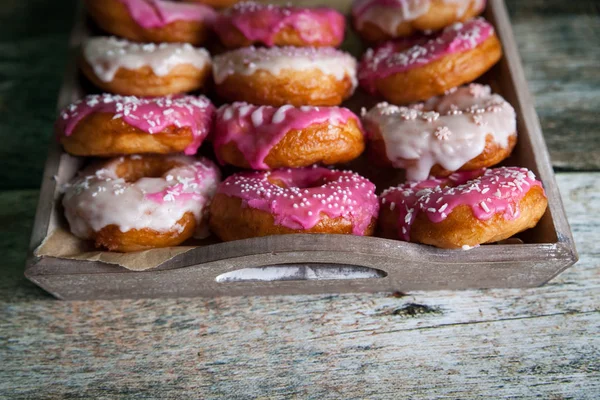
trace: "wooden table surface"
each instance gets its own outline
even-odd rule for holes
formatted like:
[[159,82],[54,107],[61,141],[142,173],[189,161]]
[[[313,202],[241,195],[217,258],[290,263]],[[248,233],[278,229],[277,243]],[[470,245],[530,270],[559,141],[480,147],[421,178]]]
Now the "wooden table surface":
[[543,288],[521,290],[486,290],[305,296],[242,297],[234,298],[73,302],[58,302],[23,278],[23,269],[47,144],[55,114],[54,106],[66,55],[66,42],[72,21],[73,0],[60,7],[48,0],[6,1],[0,5],[0,151],[0,272],[0,398],[168,398],[289,398],[480,398],[499,397],[600,399],[600,173],[600,117],[600,2],[589,0],[508,0],[508,4],[525,68],[555,166],[560,187],[580,255],[580,261]]

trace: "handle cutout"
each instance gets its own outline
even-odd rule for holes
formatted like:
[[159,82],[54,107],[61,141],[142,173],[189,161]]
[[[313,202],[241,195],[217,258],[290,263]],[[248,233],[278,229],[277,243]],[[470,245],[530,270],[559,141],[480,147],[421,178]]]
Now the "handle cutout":
[[219,283],[238,282],[284,281],[326,280],[370,279],[387,277],[387,273],[378,269],[360,266],[332,264],[323,264],[313,263],[311,264],[295,264],[275,265],[263,267],[253,267],[240,269],[221,274],[214,279]]

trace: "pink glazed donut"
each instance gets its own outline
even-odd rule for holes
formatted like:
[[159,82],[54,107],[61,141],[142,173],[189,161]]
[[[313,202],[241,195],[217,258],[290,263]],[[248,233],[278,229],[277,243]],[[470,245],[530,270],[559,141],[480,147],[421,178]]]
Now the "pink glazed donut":
[[381,211],[379,219],[379,226],[382,236],[401,240],[427,244],[442,248],[460,248],[467,249],[480,244],[500,241],[508,238],[524,230],[534,227],[543,215],[547,206],[547,199],[541,182],[536,179],[534,173],[525,168],[509,167],[455,173],[446,179],[434,179],[413,183],[408,183],[385,190],[381,195]]
[[341,13],[330,8],[303,8],[291,6],[265,5],[249,1],[236,4],[219,16],[215,24],[215,30],[223,44],[229,48],[235,48],[253,45],[280,46],[323,46],[338,47],[342,42],[344,37],[345,19]]
[[486,0],[353,0],[352,13],[354,27],[364,39],[370,42],[379,42],[390,39],[408,36],[420,31],[435,31],[457,22],[464,22],[478,15],[485,9]]
[[159,247],[176,246],[192,236],[207,237],[207,211],[220,179],[220,172],[209,159],[197,159],[181,155],[160,156],[154,155],[132,155],[106,161],[82,171],[74,181],[66,186],[63,204],[71,232],[79,238],[94,241],[96,246],[113,251],[124,252],[138,251]]
[[189,4],[172,1],[156,0],[85,0],[88,12],[96,24],[106,32],[138,42],[184,42],[198,45],[205,42],[216,18],[217,14],[212,8],[201,4]]
[[111,156],[125,154],[156,153],[161,154],[183,152],[188,155],[196,154],[197,150],[211,130],[215,108],[207,97],[201,96],[172,96],[156,98],[139,98],[131,96],[104,95],[90,95],[66,107],[60,114],[55,124],[56,137],[68,153],[80,156]]
[[210,227],[215,234],[225,241],[278,234],[313,233],[372,235],[375,227],[379,206],[375,190],[375,185],[365,178],[353,172],[333,170],[321,167],[296,169],[283,169],[274,171],[241,173],[229,177],[219,187],[211,207]]
[[477,18],[464,23],[457,23],[432,36],[398,40],[367,51],[361,60],[358,76],[360,85],[371,94],[379,94],[393,104],[405,104],[417,101],[426,100],[431,97],[443,94],[450,89],[475,80],[492,67],[502,57],[502,48],[492,25],[482,18]]
[[223,106],[217,112],[214,135],[212,141],[219,162],[256,170],[303,167],[321,163],[327,165],[342,163],[353,160],[363,152],[365,146],[362,128],[358,117],[348,109],[340,107],[317,107],[307,106],[295,107],[287,105],[281,107],[257,106],[241,102]]

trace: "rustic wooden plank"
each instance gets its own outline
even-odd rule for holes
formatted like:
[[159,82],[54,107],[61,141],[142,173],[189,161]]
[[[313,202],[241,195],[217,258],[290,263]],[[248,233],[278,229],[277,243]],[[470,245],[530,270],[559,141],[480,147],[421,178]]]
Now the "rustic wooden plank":
[[537,109],[552,159],[554,167],[563,170],[597,170],[600,166],[600,128],[597,111],[600,107],[600,70],[597,63],[600,58],[600,3],[592,0],[567,1],[555,0],[541,0],[531,1],[509,0],[507,4],[511,17],[519,49],[523,62],[529,86],[534,96]]
[[[170,397],[251,398],[268,394],[275,399],[296,396],[304,398],[380,398],[449,396],[453,398],[512,397],[597,398],[600,393],[600,260],[597,243],[600,238],[600,174],[558,174],[558,179],[580,254],[580,262],[543,288],[522,290],[445,291],[398,294],[243,297],[204,299],[64,302],[50,301],[33,288],[21,289],[25,282],[15,272],[23,266],[2,263],[2,270],[11,271],[0,283],[0,397]],[[36,192],[0,192],[0,210],[13,210],[0,213],[0,251],[16,263],[25,252]]]

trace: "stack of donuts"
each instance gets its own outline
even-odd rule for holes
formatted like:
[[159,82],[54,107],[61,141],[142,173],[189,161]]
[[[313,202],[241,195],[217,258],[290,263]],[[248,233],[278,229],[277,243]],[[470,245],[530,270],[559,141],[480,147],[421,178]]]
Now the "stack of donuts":
[[[448,248],[464,248],[501,241],[536,225],[548,206],[542,185],[528,169],[517,167],[490,168],[508,158],[517,142],[516,114],[512,106],[487,86],[474,82],[502,58],[502,48],[492,25],[479,16],[485,6],[485,0],[354,0],[351,24],[369,47],[359,60],[338,48],[344,40],[347,19],[336,10],[221,0],[172,1],[162,0],[86,0],[87,10],[98,28],[109,35],[92,37],[81,46],[80,67],[85,78],[104,93],[91,94],[64,108],[55,125],[57,137],[67,153],[91,159],[75,179],[64,187],[63,207],[72,233],[110,251],[128,252],[178,245],[193,237],[207,237],[211,232],[224,241],[279,234],[306,233],[372,235]],[[377,167],[377,174],[395,175],[394,169],[406,172],[393,188],[381,187],[348,168],[348,163],[360,157]],[[371,96],[381,102],[358,115],[341,104],[353,96],[349,104],[372,104]]]

